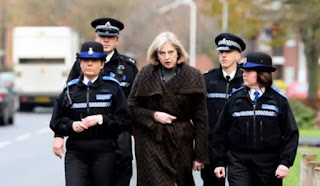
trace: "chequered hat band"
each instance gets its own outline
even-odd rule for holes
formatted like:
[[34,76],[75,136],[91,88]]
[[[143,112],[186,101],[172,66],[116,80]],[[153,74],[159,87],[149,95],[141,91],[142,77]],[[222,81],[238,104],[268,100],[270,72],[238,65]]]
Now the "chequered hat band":
[[242,49],[240,45],[236,42],[231,40],[228,40],[224,38],[225,39],[221,40],[218,42],[218,46],[220,45],[224,45],[231,46],[238,48],[241,52],[242,50]]

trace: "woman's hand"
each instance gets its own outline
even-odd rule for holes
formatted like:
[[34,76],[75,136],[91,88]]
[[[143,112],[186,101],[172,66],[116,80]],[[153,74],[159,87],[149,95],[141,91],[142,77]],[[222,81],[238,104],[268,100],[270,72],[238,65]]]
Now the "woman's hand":
[[159,122],[163,124],[171,124],[172,122],[172,121],[176,119],[176,117],[171,115],[164,112],[157,112],[159,111],[155,112],[153,116],[155,121]]
[[225,167],[216,167],[214,170],[214,172],[217,178],[225,178],[226,174],[225,173]]
[[81,122],[79,121],[75,121],[72,123],[72,127],[74,131],[79,133],[85,130],[86,129],[88,129],[88,127]]
[[284,165],[282,165],[280,164],[276,170],[275,175],[277,178],[284,178],[288,175],[289,169],[289,168]]
[[204,163],[202,163],[199,161],[195,160],[194,162],[193,169],[194,167],[194,171],[201,171],[204,167]]

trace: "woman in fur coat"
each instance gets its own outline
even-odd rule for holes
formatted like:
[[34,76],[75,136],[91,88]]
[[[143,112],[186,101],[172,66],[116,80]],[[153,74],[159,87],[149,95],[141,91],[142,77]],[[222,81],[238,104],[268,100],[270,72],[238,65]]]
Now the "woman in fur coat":
[[158,35],[148,49],[147,60],[151,63],[144,67],[135,79],[129,99],[129,106],[135,121],[135,150],[137,165],[137,185],[142,186],[193,186],[194,182],[192,174],[192,170],[200,171],[208,161],[208,149],[207,144],[208,134],[207,124],[206,93],[204,80],[201,72],[185,63],[189,57],[185,50],[175,35],[170,32],[165,32]]

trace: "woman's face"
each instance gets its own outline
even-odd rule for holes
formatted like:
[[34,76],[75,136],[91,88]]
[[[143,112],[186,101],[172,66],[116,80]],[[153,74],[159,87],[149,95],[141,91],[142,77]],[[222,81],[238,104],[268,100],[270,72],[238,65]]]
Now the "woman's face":
[[250,70],[246,69],[245,71],[244,69],[243,75],[243,79],[244,85],[250,88],[253,88],[257,90],[259,89],[259,85],[257,79],[258,76],[257,71],[253,70]]
[[81,59],[81,61],[80,66],[83,74],[90,80],[91,80],[98,76],[102,68],[103,68],[104,64],[100,59]]
[[176,67],[177,64],[178,54],[177,50],[174,47],[174,46],[168,43],[165,43],[157,53],[158,58],[161,64],[166,68],[170,69]]

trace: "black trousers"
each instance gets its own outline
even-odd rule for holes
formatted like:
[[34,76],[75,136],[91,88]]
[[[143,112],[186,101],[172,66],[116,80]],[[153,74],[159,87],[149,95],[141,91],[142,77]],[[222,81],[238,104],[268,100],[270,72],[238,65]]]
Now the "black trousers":
[[271,153],[249,153],[231,152],[227,152],[228,162],[228,181],[230,186],[282,186],[282,179],[280,179],[275,176],[275,172],[279,164],[279,154]]
[[122,132],[118,137],[117,141],[116,158],[115,178],[113,186],[129,186],[132,175],[132,158],[133,160],[132,151],[131,134],[127,132]]
[[225,178],[217,178],[215,175],[214,171],[215,167],[211,164],[206,164],[204,168],[201,172],[201,177],[203,180],[203,186],[225,186]]
[[65,157],[65,172],[66,186],[112,186],[114,177],[114,171],[116,158],[115,149],[110,150],[104,142],[90,142],[88,143],[84,141],[71,145],[67,140],[67,151]]

